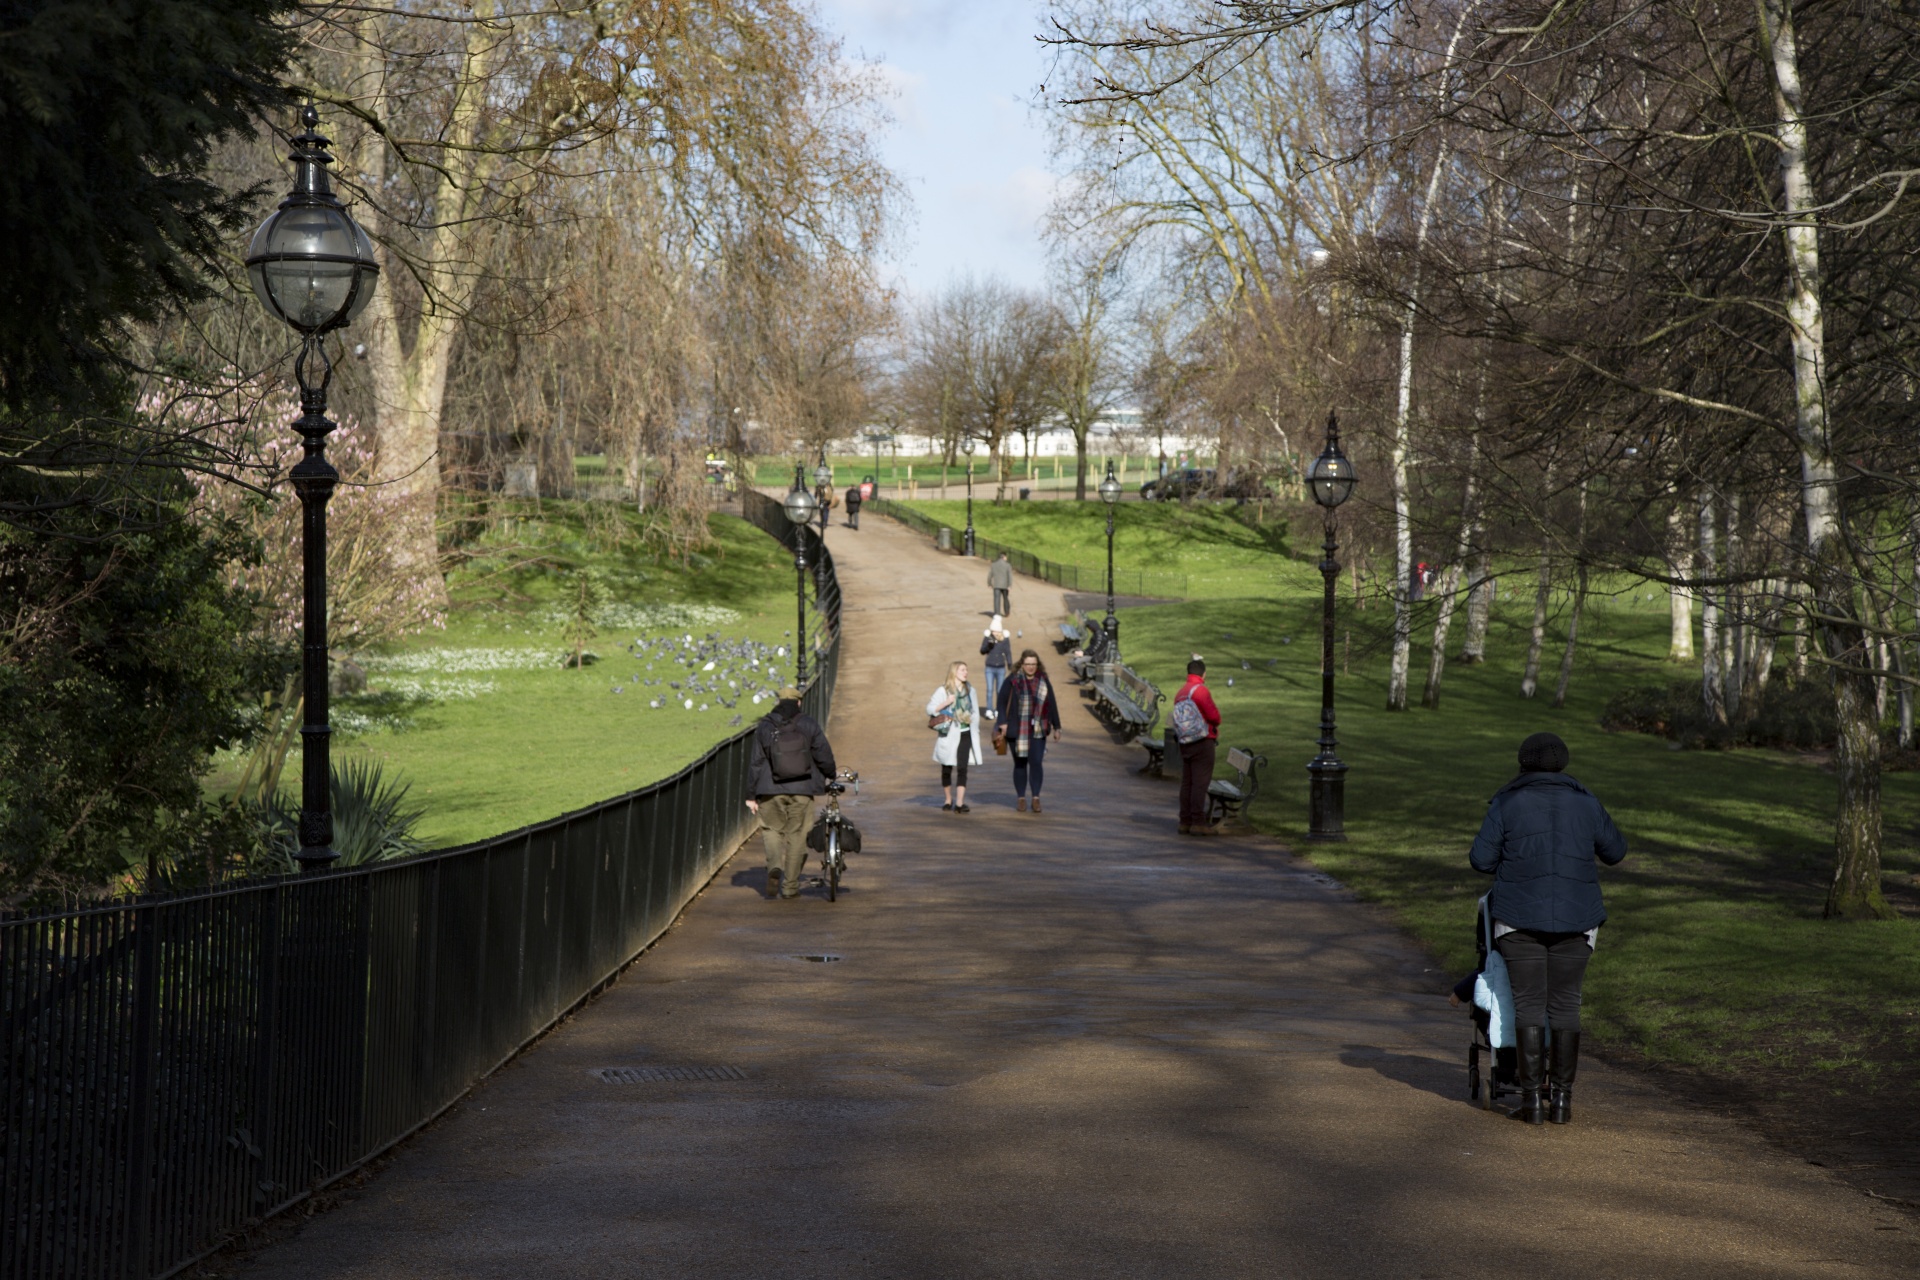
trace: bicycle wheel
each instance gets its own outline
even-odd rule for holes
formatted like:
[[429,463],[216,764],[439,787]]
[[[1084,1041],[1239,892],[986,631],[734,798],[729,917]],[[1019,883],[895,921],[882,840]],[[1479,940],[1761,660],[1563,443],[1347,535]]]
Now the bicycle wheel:
[[838,829],[830,827],[828,833],[828,847],[826,853],[828,892],[829,901],[834,902],[837,897],[837,888],[841,867]]

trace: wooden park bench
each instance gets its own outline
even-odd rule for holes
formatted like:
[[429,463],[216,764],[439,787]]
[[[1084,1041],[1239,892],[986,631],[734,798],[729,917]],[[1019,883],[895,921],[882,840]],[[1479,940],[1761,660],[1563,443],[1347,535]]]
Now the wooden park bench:
[[1230,748],[1227,754],[1228,763],[1237,776],[1231,781],[1216,778],[1208,787],[1209,807],[1209,821],[1223,822],[1242,816],[1256,797],[1259,785],[1258,770],[1267,764],[1267,757],[1239,748]]
[[1088,667],[1093,694],[1101,706],[1102,713],[1130,736],[1146,734],[1157,724],[1164,695],[1152,684],[1124,664],[1107,663]]

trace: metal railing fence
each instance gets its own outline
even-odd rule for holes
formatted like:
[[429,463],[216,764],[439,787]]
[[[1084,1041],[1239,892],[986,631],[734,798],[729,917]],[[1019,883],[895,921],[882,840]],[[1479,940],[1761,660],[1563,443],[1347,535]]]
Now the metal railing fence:
[[[0,923],[0,1274],[17,1280],[152,1277],[174,1274],[252,1221],[285,1209],[422,1127],[609,980],[657,938],[753,828],[744,795],[751,726],[661,783],[504,835],[443,851],[319,875],[244,882],[165,899],[123,902]],[[839,585],[817,535],[809,549],[825,624],[805,705],[824,723],[837,678]],[[791,546],[792,529],[750,509],[749,517]]]
[[[1107,583],[1105,566],[1084,566],[1053,561],[979,535],[976,530],[975,547],[978,556],[990,560],[1005,551],[1014,570],[1077,592],[1104,593]],[[1138,568],[1115,564],[1114,583],[1116,594],[1177,599],[1185,599],[1189,585],[1185,572]],[[957,547],[961,539],[960,532],[944,521],[934,519],[906,504],[887,499],[870,499],[864,509],[892,518],[936,541],[940,528],[952,529],[952,540]]]

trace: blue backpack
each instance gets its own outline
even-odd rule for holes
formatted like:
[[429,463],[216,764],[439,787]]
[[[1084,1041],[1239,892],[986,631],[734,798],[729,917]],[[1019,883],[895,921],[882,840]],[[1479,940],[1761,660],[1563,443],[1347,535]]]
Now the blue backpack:
[[1196,742],[1209,736],[1209,728],[1202,710],[1197,706],[1188,693],[1184,692],[1173,703],[1171,718],[1172,727],[1177,741],[1182,745]]

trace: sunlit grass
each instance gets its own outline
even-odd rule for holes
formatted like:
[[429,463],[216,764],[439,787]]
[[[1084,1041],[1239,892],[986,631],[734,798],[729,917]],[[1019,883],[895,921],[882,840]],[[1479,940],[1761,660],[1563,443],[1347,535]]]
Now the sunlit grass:
[[[770,646],[792,645],[794,581],[791,559],[770,537],[733,516],[710,517],[715,545],[687,565],[656,556],[640,539],[632,512],[607,503],[595,510],[596,535],[583,504],[547,500],[497,524],[449,579],[454,605],[445,626],[366,656],[368,694],[334,699],[335,759],[368,752],[412,785],[411,797],[427,809],[418,833],[431,844],[445,845],[492,835],[596,802],[673,773],[762,712],[741,696],[730,709],[712,697],[696,697],[696,710],[648,704],[668,692],[633,680],[679,678],[683,669],[656,658],[651,672],[625,652],[632,641],[668,635],[756,640]],[[614,596],[589,647],[601,661],[570,670],[562,634],[572,571],[589,565],[604,574]],[[210,781],[212,789],[234,785],[240,763],[229,754]],[[611,545],[603,519],[612,510],[630,531],[620,545]],[[297,786],[300,765],[297,745],[283,774],[283,786]],[[781,660],[781,672],[791,678],[791,659]]]
[[[1416,611],[1410,711],[1386,711],[1388,607],[1355,608],[1344,580],[1335,631],[1340,753],[1348,764],[1346,844],[1306,843],[1307,762],[1315,752],[1320,692],[1320,574],[1220,508],[1130,505],[1121,508],[1120,555],[1189,566],[1192,602],[1125,609],[1120,637],[1128,661],[1167,692],[1179,686],[1189,653],[1202,652],[1224,717],[1222,744],[1248,747],[1269,758],[1253,820],[1372,901],[1387,906],[1442,963],[1431,979],[1437,993],[1472,965],[1474,902],[1489,884],[1465,860],[1490,794],[1515,773],[1517,743],[1531,731],[1551,728],[1570,743],[1573,773],[1600,795],[1631,843],[1627,863],[1601,873],[1610,912],[1586,988],[1588,1023],[1601,1041],[1634,1046],[1663,1061],[1715,1070],[1768,1070],[1833,1078],[1836,1090],[1871,1083],[1880,1063],[1920,1051],[1920,919],[1844,925],[1820,919],[1830,864],[1836,779],[1818,758],[1768,750],[1676,751],[1658,737],[1603,732],[1599,713],[1616,690],[1685,675],[1665,660],[1669,627],[1664,595],[1639,583],[1611,582],[1588,603],[1566,707],[1549,706],[1564,643],[1563,600],[1556,601],[1536,700],[1518,695],[1531,619],[1531,593],[1518,574],[1495,607],[1485,666],[1448,665],[1437,711],[1418,708],[1431,642],[1431,601]],[[1104,512],[1024,505],[975,507],[976,529],[1051,558],[1088,560],[1104,551]],[[1920,774],[1885,775],[1887,881],[1898,889],[1920,878]]]

